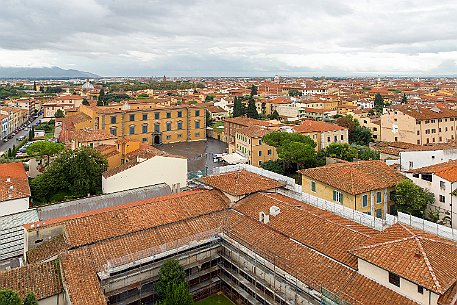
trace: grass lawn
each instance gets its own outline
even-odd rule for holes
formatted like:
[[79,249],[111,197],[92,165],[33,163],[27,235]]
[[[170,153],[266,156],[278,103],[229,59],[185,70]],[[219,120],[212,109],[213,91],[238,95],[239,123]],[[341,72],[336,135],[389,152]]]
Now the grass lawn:
[[211,296],[195,303],[195,305],[235,305],[229,299],[222,294],[217,294],[212,296]]

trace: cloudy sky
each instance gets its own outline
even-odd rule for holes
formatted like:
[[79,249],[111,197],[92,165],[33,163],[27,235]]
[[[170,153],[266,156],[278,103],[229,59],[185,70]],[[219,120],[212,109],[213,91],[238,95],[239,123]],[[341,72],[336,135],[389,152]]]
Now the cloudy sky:
[[166,74],[172,76],[214,76],[329,75],[436,75],[457,74],[457,0],[410,0],[346,0],[207,0],[203,1],[141,0],[0,0],[0,66],[23,66],[30,67],[53,66],[83,70],[106,76],[157,76]]

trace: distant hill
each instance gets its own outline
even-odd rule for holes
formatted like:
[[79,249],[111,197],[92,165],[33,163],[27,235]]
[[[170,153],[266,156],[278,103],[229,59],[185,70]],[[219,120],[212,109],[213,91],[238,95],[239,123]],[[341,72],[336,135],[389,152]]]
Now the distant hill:
[[66,70],[58,67],[44,67],[38,68],[16,67],[0,67],[0,79],[59,79],[82,78],[100,78],[100,76],[92,73],[71,69]]

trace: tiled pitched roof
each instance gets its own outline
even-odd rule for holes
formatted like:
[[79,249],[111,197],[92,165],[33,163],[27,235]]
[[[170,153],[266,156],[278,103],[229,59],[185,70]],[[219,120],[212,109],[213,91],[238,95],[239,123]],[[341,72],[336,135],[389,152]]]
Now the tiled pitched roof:
[[58,261],[50,261],[50,262],[35,264],[29,264],[22,267],[16,268],[6,271],[0,273],[0,289],[11,289],[18,292],[23,299],[28,292],[33,292],[39,301],[40,300],[57,294],[62,291],[62,287],[59,272]]
[[353,250],[352,253],[358,257],[384,269],[399,275],[400,276],[437,293],[442,294],[455,284],[457,280],[457,243],[436,236],[410,227],[403,224],[398,223],[380,233],[376,237],[369,239],[360,247]]
[[30,188],[28,183],[28,179],[22,162],[16,162],[10,163],[0,164],[0,202],[5,201],[17,199],[31,196]]
[[274,131],[272,130],[270,130],[264,127],[256,126],[251,126],[247,127],[239,128],[236,132],[249,137],[254,138],[261,138],[267,134],[268,134]]
[[358,162],[351,162],[337,163],[320,167],[301,170],[298,172],[303,175],[312,179],[316,180],[353,195],[361,194],[370,191],[394,186],[399,182],[405,179],[405,177],[395,170],[380,161],[362,161]]
[[204,177],[202,180],[205,184],[209,185],[216,189],[220,190],[231,195],[238,196],[246,195],[260,191],[264,191],[272,189],[278,188],[284,185],[284,184],[272,179],[262,176],[244,170],[240,170],[217,175]]
[[307,120],[303,120],[301,124],[293,127],[294,131],[299,133],[316,132],[336,131],[341,130],[346,130],[348,129],[338,125],[325,122],[321,121]]
[[405,105],[398,105],[390,107],[391,109],[400,111],[416,119],[423,120],[431,119],[448,118],[457,118],[457,111],[453,110],[443,107],[439,107],[435,105],[407,104]]
[[236,124],[244,126],[262,126],[269,127],[276,126],[276,125],[271,123],[271,122],[259,120],[251,118],[245,117],[240,116],[240,117],[227,118],[223,121]]
[[28,251],[27,252],[27,261],[30,265],[30,263],[36,263],[47,260],[53,257],[70,248],[70,246],[65,240],[64,236],[61,234],[47,241]]
[[419,173],[433,173],[442,178],[445,179],[450,182],[457,182],[457,160],[452,160],[450,161],[433,165],[416,169],[415,169],[410,172]]
[[69,136],[69,140],[75,140],[79,142],[85,142],[100,141],[113,139],[117,139],[117,137],[104,130],[100,129],[95,130],[88,128],[84,128],[86,129],[72,131]]

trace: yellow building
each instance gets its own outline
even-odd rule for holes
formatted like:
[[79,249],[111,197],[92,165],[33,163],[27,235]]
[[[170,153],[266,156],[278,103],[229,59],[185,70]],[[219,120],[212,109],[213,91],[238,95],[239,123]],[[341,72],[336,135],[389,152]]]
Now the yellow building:
[[117,137],[122,138],[128,136],[130,139],[150,144],[161,144],[181,142],[197,141],[206,139],[205,113],[205,109],[195,107],[187,105],[170,107],[147,103],[126,103],[123,105],[113,105],[101,107],[81,105],[79,112],[86,114],[90,118],[93,129],[102,129]]
[[359,162],[346,162],[333,164],[320,167],[301,170],[299,172],[302,176],[302,188],[303,192],[308,193],[320,198],[337,203],[341,204],[346,207],[380,218],[384,218],[386,213],[391,213],[395,210],[395,205],[393,201],[393,192],[397,183],[405,179],[405,177],[395,170],[380,161],[361,161]]
[[262,137],[268,134],[274,130],[259,126],[252,126],[248,127],[240,128],[236,132],[234,149],[233,147],[232,152],[236,152],[248,159],[248,164],[250,164],[257,167],[261,167],[261,164],[268,161],[274,161],[278,159],[276,148],[272,146],[266,144],[262,141]]
[[307,119],[303,120],[301,124],[292,128],[294,132],[302,134],[308,136],[316,142],[316,150],[320,151],[324,149],[329,145],[333,143],[348,143],[348,129],[345,128],[338,125],[325,122],[321,121],[316,121]]

